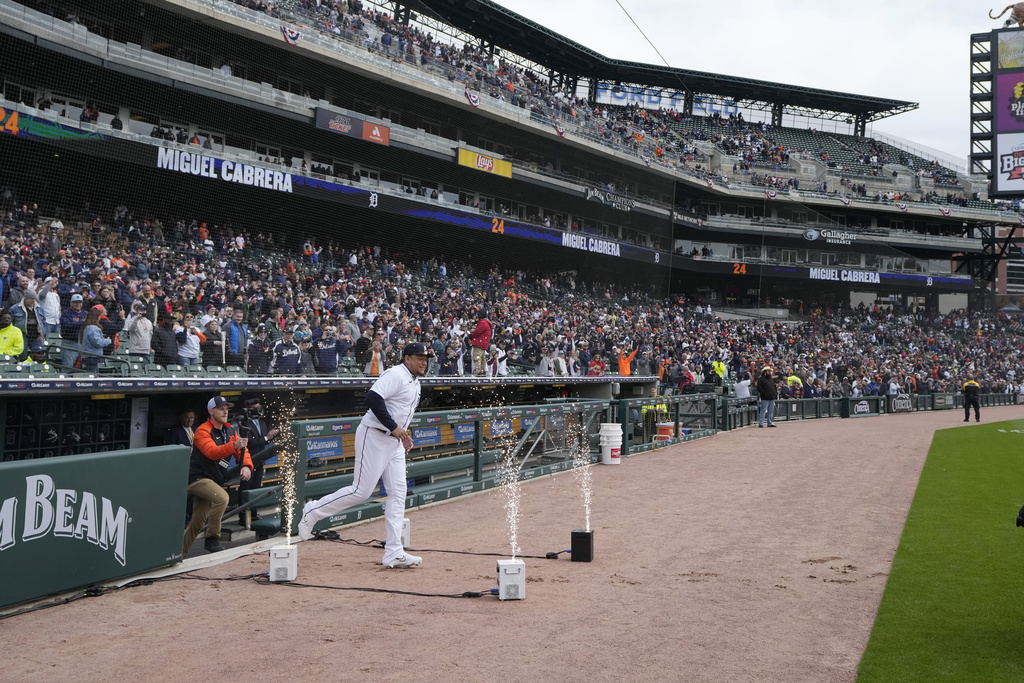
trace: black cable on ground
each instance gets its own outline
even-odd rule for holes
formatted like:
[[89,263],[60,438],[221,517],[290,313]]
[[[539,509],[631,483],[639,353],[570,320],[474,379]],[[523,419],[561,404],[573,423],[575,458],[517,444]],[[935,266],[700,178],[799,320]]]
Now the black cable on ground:
[[[312,540],[323,540],[367,547],[384,548],[385,542],[378,539],[373,539],[369,541],[360,541],[353,539],[342,539],[335,530],[317,531]],[[507,557],[507,553],[461,551],[442,549],[428,549],[406,548],[411,552],[428,552],[482,556]],[[559,555],[571,551],[568,549],[556,552],[548,552],[545,556],[523,555],[516,556],[528,559],[558,559]]]
[[0,615],[0,620],[2,620],[46,609],[57,606],[64,605],[88,597],[94,597],[99,594],[94,594],[89,591],[92,589],[87,589],[79,593],[57,601],[39,605],[6,614]]
[[497,594],[497,589],[489,589],[479,592],[469,591],[459,594],[437,594],[398,590],[360,587],[349,587],[307,584],[292,582],[271,582],[268,577],[255,579],[258,584],[265,585],[277,584],[301,588],[315,588],[331,590],[354,591],[364,592],[385,593],[421,597],[462,598],[477,598],[487,595]]

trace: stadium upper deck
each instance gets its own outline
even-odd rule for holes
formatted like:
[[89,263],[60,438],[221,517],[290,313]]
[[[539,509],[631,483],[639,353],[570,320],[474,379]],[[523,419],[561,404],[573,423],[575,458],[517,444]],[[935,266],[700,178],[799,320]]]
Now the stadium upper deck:
[[[694,270],[694,261],[664,258],[669,254],[707,245],[730,261],[740,252],[753,268],[776,262],[771,254],[804,240],[810,231],[840,230],[858,233],[854,244],[835,243],[834,253],[804,251],[783,257],[807,279],[816,266],[844,265],[847,269],[891,270],[893,292],[947,279],[951,291],[971,290],[971,280],[951,277],[949,261],[957,253],[982,251],[982,240],[975,236],[978,225],[1014,218],[985,206],[937,206],[923,202],[923,191],[889,202],[839,189],[834,178],[828,192],[808,191],[827,175],[827,165],[791,161],[787,174],[803,180],[803,187],[769,197],[757,178],[731,173],[728,156],[672,132],[637,123],[626,113],[590,108],[558,93],[545,79],[493,63],[487,68],[487,54],[428,55],[421,37],[411,33],[404,49],[423,52],[412,61],[382,54],[381,32],[370,15],[341,16],[339,35],[304,28],[297,46],[281,39],[282,22],[275,17],[226,2],[179,2],[124,5],[114,13],[99,7],[95,16],[79,15],[93,30],[0,5],[9,28],[36,29],[35,38],[61,36],[65,49],[76,45],[107,60],[89,72],[92,92],[78,91],[78,101],[99,98],[107,105],[94,130],[142,142],[152,124],[179,127],[211,138],[210,156],[270,166],[291,177],[323,178],[340,186],[369,187],[357,197],[364,202],[370,193],[423,204],[427,198],[409,197],[406,188],[440,189],[450,214],[476,216],[477,227],[491,229],[491,216],[505,221],[505,234],[536,235],[539,225],[563,248],[578,249],[573,230],[587,236],[582,243],[590,253],[628,252],[647,263],[673,267],[679,279]],[[320,111],[357,116],[389,126],[391,143],[386,150],[368,143],[343,144],[345,153],[331,156],[309,128]],[[511,160],[510,182],[471,173],[450,164],[458,147],[493,161]],[[171,102],[184,91],[204,101],[182,117]],[[72,84],[37,82],[28,88],[52,98]],[[132,85],[120,99],[110,96],[124,85],[108,73],[115,67],[122,80],[125,67],[130,67]],[[116,111],[128,129],[117,134],[106,126]],[[185,21],[171,22],[164,10],[184,13]],[[437,221],[442,214],[419,211],[418,218]],[[76,117],[72,99],[65,97],[65,114]],[[479,107],[472,106],[466,93],[480,92]],[[887,178],[862,184],[893,187]],[[267,162],[292,157],[291,167]],[[139,18],[129,24],[121,18],[139,11]],[[855,263],[847,253],[869,254]],[[37,48],[45,52],[53,47],[37,40]],[[734,263],[721,263],[723,277]],[[506,84],[519,86],[510,97]],[[489,87],[503,97],[488,97]],[[346,34],[363,44],[344,41]],[[97,30],[113,39],[98,39]]]

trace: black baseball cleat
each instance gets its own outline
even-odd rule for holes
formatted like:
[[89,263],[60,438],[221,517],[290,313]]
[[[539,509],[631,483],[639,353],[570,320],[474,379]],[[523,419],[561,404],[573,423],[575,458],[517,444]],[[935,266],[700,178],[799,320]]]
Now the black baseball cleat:
[[1024,527],[1024,518],[1019,512],[1016,518],[1016,526],[1019,527]]
[[206,551],[210,553],[220,552],[224,550],[224,546],[220,542],[219,538],[215,537],[207,537],[204,542],[204,546]]
[[969,422],[969,418],[965,418],[964,422]]

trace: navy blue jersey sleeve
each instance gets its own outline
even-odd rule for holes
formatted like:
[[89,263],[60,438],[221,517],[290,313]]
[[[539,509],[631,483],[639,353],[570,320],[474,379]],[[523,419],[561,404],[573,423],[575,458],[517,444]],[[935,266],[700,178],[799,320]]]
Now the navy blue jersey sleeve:
[[390,431],[394,430],[398,426],[396,421],[392,417],[388,411],[384,398],[371,389],[367,395],[366,400],[369,408],[382,425]]

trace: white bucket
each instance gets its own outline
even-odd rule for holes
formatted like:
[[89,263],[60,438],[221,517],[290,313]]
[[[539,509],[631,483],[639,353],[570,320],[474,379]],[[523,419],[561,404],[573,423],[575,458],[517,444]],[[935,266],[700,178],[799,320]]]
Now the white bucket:
[[615,443],[602,441],[602,464],[609,465],[617,465],[621,464],[621,440]]
[[600,435],[618,436],[621,439],[622,433],[622,425],[619,423],[600,423]]

